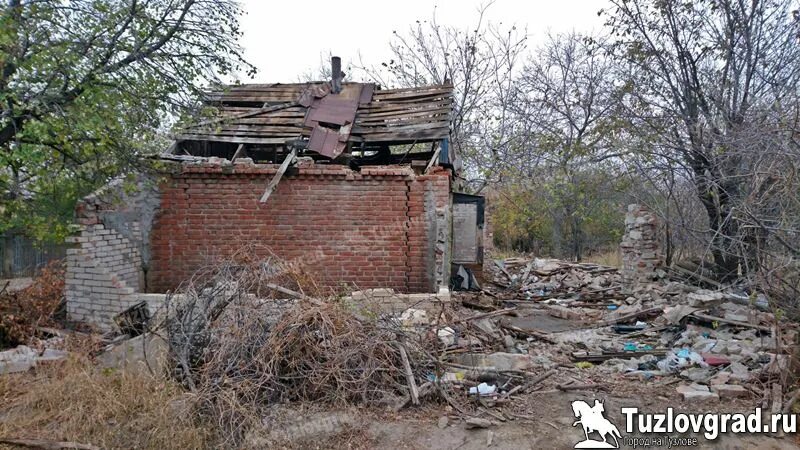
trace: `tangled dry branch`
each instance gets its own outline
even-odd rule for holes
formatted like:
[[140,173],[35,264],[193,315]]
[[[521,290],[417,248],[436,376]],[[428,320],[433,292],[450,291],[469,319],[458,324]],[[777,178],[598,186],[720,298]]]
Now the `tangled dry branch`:
[[[287,264],[276,258],[259,261],[242,260],[242,255],[253,253],[243,251],[196,274],[171,297],[161,322],[167,336],[177,377],[196,394],[201,414],[218,426],[230,443],[242,442],[247,430],[260,421],[269,405],[290,401],[311,401],[337,405],[352,404],[375,404],[409,395],[407,372],[401,355],[401,344],[406,349],[417,380],[436,370],[435,342],[418,335],[407,335],[396,319],[357,309],[334,297],[322,301],[305,295],[310,281],[300,266]],[[275,285],[289,286],[298,294],[295,299],[277,299]]]

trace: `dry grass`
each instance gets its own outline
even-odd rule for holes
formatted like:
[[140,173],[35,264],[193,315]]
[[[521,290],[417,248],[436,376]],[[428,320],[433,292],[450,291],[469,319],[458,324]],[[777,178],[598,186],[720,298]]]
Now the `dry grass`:
[[30,438],[85,443],[104,448],[182,448],[191,449],[213,447],[211,432],[194,422],[187,406],[188,400],[182,389],[174,383],[142,375],[95,368],[87,359],[73,357],[63,363],[23,374],[0,377],[0,438]]
[[615,267],[619,268],[622,267],[622,257],[620,251],[617,249],[613,249],[602,252],[599,252],[591,255],[586,258],[585,262],[590,262],[606,266]]

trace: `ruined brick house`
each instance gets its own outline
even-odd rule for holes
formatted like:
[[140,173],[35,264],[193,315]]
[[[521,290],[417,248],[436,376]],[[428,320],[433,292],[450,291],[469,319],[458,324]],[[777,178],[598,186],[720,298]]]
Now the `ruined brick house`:
[[141,300],[156,303],[201,267],[252,242],[256,249],[268,249],[284,259],[303,261],[322,286],[339,289],[343,284],[355,289],[389,288],[408,293],[436,292],[448,286],[452,263],[478,264],[482,263],[482,199],[453,192],[457,157],[448,145],[452,96],[451,85],[383,90],[372,84],[342,83],[335,79],[327,83],[235,85],[209,94],[208,103],[220,112],[219,118],[201,121],[179,132],[171,149],[160,157],[167,167],[161,175],[137,175],[135,189],[129,189],[130,183],[119,179],[80,202],[75,213],[82,230],[72,238],[67,258],[67,307],[70,318],[108,326],[113,316]]

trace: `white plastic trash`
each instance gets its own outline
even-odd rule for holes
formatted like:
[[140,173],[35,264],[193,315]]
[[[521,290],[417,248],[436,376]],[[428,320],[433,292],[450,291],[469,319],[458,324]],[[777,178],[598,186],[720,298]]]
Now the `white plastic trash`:
[[496,393],[496,385],[489,385],[486,383],[481,383],[476,387],[471,387],[469,391],[470,394],[489,395]]

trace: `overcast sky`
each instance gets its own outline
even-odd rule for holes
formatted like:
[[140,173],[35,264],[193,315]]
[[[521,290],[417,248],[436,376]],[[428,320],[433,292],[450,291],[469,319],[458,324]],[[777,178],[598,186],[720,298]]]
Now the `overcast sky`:
[[[417,20],[428,20],[435,12],[439,24],[449,24],[467,27],[477,22],[479,5],[485,5],[487,0],[343,0],[333,1],[311,0],[295,1],[240,0],[246,15],[241,20],[246,58],[259,69],[255,82],[295,82],[302,73],[313,70],[320,65],[320,55],[334,54],[342,57],[344,64],[358,61],[359,51],[366,63],[378,64],[388,59],[388,46],[394,29],[401,33]],[[607,5],[606,0],[497,0],[487,9],[486,18],[494,23],[515,24],[521,29],[526,27],[529,35],[529,47],[535,47],[549,31],[556,33],[574,30],[584,32],[600,29],[603,19],[598,17],[597,11]]]

